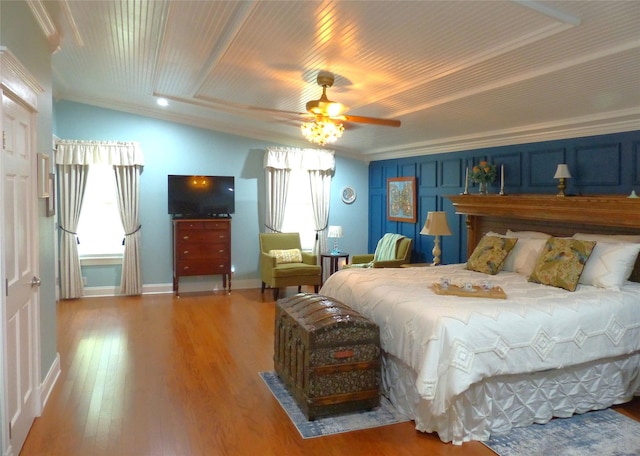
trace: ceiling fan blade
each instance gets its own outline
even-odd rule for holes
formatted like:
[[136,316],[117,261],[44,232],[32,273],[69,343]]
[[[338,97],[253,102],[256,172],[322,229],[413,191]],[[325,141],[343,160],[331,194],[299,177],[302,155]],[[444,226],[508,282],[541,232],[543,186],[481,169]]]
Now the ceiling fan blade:
[[265,108],[253,106],[246,106],[244,108],[252,111],[256,111],[268,113],[281,114],[293,116],[307,116],[310,114],[301,112],[293,111],[282,110],[270,108]]
[[401,126],[401,121],[394,119],[386,119],[369,117],[350,115],[345,115],[337,117],[345,121],[350,122],[364,123],[384,126],[399,127]]

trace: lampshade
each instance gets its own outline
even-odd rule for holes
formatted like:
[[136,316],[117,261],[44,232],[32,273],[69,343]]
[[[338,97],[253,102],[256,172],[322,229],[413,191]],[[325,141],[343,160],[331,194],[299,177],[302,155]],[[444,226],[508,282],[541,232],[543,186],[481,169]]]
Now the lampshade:
[[329,226],[328,231],[327,237],[330,238],[342,238],[343,236],[343,231],[342,226]]
[[428,212],[427,218],[424,226],[420,232],[420,234],[427,235],[450,235],[452,234],[447,222],[446,213],[442,211],[435,211],[431,212]]
[[328,119],[326,120],[316,120],[308,122],[304,122],[301,126],[301,132],[309,142],[323,146],[328,143],[332,143],[341,137],[344,131],[344,127],[342,123]]
[[555,178],[570,178],[572,177],[568,168],[567,164],[558,164],[557,167],[554,177]]

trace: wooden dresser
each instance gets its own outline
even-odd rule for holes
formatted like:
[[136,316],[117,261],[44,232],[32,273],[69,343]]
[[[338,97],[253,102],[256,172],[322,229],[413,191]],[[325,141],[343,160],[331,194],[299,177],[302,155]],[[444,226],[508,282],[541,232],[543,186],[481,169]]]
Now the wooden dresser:
[[173,219],[173,291],[179,295],[179,278],[186,276],[215,275],[219,274],[223,275],[223,287],[231,291],[231,219]]

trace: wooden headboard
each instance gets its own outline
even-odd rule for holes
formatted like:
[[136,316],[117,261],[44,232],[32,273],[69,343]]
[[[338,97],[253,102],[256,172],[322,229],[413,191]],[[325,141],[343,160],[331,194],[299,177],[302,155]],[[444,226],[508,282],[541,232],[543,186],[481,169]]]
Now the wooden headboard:
[[[553,195],[454,195],[446,197],[452,201],[457,213],[466,215],[467,235],[467,255],[470,255],[482,236],[490,231],[504,234],[508,228],[514,231],[526,230],[541,231],[556,236],[570,236],[577,232],[588,233],[619,234],[629,234],[640,235],[640,199],[629,198],[622,196],[595,196],[561,197]],[[640,283],[640,256],[639,256],[630,279]]]

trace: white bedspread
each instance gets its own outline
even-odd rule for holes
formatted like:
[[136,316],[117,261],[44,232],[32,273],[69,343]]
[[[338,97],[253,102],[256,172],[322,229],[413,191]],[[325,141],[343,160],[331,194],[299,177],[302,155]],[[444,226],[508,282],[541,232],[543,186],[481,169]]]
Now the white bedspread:
[[[430,413],[437,417],[445,414],[454,398],[482,379],[505,374],[521,374],[578,365],[598,359],[624,355],[640,351],[640,284],[629,282],[619,291],[615,291],[580,285],[575,292],[527,282],[526,278],[518,274],[505,272],[492,276],[465,270],[463,264],[436,267],[385,269],[345,269],[331,275],[319,292],[347,304],[380,325],[382,349],[400,359],[416,372],[416,388],[420,395],[429,405]],[[470,282],[478,284],[487,279],[506,290],[507,300],[435,295],[428,286],[448,276],[455,285]]]

